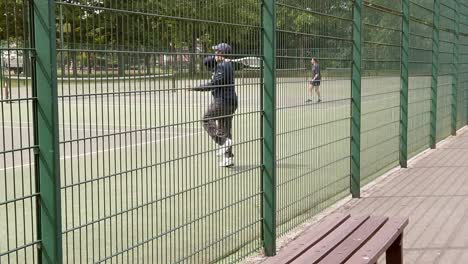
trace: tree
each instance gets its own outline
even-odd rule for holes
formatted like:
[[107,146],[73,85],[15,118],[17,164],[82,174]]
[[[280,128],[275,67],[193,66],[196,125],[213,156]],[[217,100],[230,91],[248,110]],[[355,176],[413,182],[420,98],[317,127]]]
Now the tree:
[[310,1],[306,2],[298,0],[283,0],[288,6],[279,5],[277,12],[277,25],[278,31],[277,36],[277,44],[279,55],[282,56],[278,60],[278,66],[282,68],[294,68],[298,66],[303,69],[309,64],[310,57],[314,56],[327,59],[321,62],[322,67],[350,67],[345,65],[346,61],[351,59],[351,43],[345,39],[350,39],[352,35],[352,29],[350,20],[352,13],[352,1],[333,0],[327,1]]
[[27,2],[23,2],[23,0],[17,0],[13,1],[0,1],[0,10],[2,17],[0,20],[0,38],[5,44],[14,45],[18,47],[23,47],[23,41],[27,39],[24,35],[26,33],[24,29],[28,24],[27,6]]
[[[31,46],[29,32],[28,28],[30,27],[29,5],[28,1],[18,0],[0,1],[0,11],[2,15],[0,19],[0,47],[2,47],[4,51],[1,56],[17,52],[19,57],[23,57],[23,68],[27,76],[29,76],[31,71],[30,64],[30,56],[28,48]],[[24,50],[20,49],[24,48]]]
[[379,6],[379,9],[367,7],[364,8],[363,17],[364,28],[363,33],[364,44],[363,53],[363,58],[365,61],[362,66],[366,70],[393,70],[398,71],[400,68],[399,57],[400,59],[401,32],[401,25],[400,6],[394,6],[395,10],[384,6]]

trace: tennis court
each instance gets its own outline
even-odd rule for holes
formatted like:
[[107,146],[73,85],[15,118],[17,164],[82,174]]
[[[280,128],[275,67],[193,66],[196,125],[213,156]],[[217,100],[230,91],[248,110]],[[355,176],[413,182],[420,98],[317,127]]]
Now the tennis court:
[[[261,214],[261,159],[260,84],[257,78],[238,78],[236,88],[240,99],[239,108],[234,119],[234,139],[235,167],[228,169],[219,167],[216,146],[201,127],[201,119],[211,99],[211,94],[184,91],[187,83],[198,83],[197,79],[180,81],[175,90],[161,79],[106,82],[102,85],[86,82],[60,82],[59,87],[59,119],[63,249],[66,262],[93,262],[113,259],[119,262],[157,259],[167,263],[181,261],[176,257],[183,255],[189,261],[210,261],[219,260],[235,252],[222,250],[218,247],[241,250],[230,258],[258,249]],[[323,84],[323,103],[305,103],[307,79],[300,77],[278,77],[277,115],[278,166],[278,222],[281,230],[287,231],[291,222],[310,217],[311,212],[324,208],[347,193],[349,187],[350,79],[324,79]],[[390,92],[399,82],[398,76],[363,79],[363,87],[369,87],[362,100],[372,114],[367,129],[380,128],[387,118],[399,118],[388,114],[397,98],[382,95]],[[8,190],[8,200],[35,189],[32,155],[25,151],[16,153],[3,160],[1,173],[5,176],[5,181],[0,183],[0,189]],[[28,114],[28,103],[18,102],[4,108],[4,133],[12,141],[5,141],[4,149],[18,149],[33,136],[32,125],[22,121]],[[22,202],[8,208],[3,224],[13,221],[23,224],[15,226],[15,237],[27,238],[35,228],[30,202]],[[378,144],[379,139],[370,139],[369,146],[378,149],[368,155],[391,153],[392,149]],[[16,219],[18,210],[31,212],[22,219]],[[3,240],[11,246],[22,241]],[[211,230],[199,238],[201,230]],[[13,229],[1,228],[8,233]],[[387,85],[375,85],[376,81]]]
[[[453,125],[462,126],[466,123],[468,92],[465,79],[467,26],[459,22],[468,16],[468,5],[461,0],[439,1],[341,1],[242,0],[213,5],[197,1],[39,1],[13,3],[4,10],[17,10],[0,18],[0,45],[4,69],[11,52],[23,53],[24,73],[2,69],[12,84],[0,97],[0,237],[0,263],[95,263],[233,263],[260,251],[272,255],[278,237],[286,234],[348,194],[358,196],[360,187],[453,133]],[[233,135],[234,167],[220,168],[216,145],[203,129],[202,118],[212,99],[210,94],[187,90],[211,78],[211,72],[203,66],[203,57],[213,55],[212,46],[226,41],[234,48],[228,58],[237,63],[235,81],[240,106],[234,115]],[[323,103],[314,103],[318,98],[308,94],[312,56],[319,60],[322,73],[321,87]],[[53,156],[55,143],[49,135],[57,135],[58,157]],[[55,185],[54,177],[60,177],[60,184]],[[55,172],[54,161],[58,163],[59,171]]]
[[[164,259],[172,262],[177,254],[169,251],[178,243],[187,243],[187,248],[195,248],[199,245],[222,244],[230,243],[239,248],[258,239],[260,184],[260,104],[258,79],[242,79],[237,88],[241,103],[234,120],[235,159],[236,165],[231,170],[217,166],[216,147],[202,129],[201,118],[210,101],[210,93],[185,92],[182,88],[174,92],[170,85],[160,90],[162,80],[156,80],[106,83],[102,86],[85,82],[61,83],[59,98],[60,115],[59,119],[62,214],[66,257],[68,261],[96,261],[112,252],[123,252],[115,259]],[[334,157],[322,157],[312,160],[294,154],[297,146],[312,143],[304,151],[320,148],[341,147],[342,155],[347,156],[345,135],[340,142],[333,142],[335,134],[348,134],[349,103],[346,99],[347,92],[339,86],[347,81],[330,82],[331,91],[325,92],[328,102],[306,105],[308,113],[298,109],[304,107],[305,81],[299,78],[279,79],[284,85],[285,96],[278,99],[280,126],[279,143],[283,157],[279,157],[279,169],[283,175],[297,175],[333,161]],[[6,177],[0,188],[8,191],[6,200],[14,199],[18,193],[27,193],[34,189],[34,167],[30,150],[14,153],[3,160],[1,173]],[[23,121],[31,109],[25,101],[5,106],[2,122],[6,140],[2,149],[18,149],[33,138],[32,124]],[[14,221],[22,224],[15,228],[15,237],[27,238],[35,228],[29,201],[8,208],[3,223]],[[308,130],[301,130],[304,118],[311,130],[327,135],[321,143],[306,137]],[[281,137],[289,131],[297,131],[298,145],[288,147],[288,140]],[[213,227],[213,231],[202,240],[194,238],[197,230]],[[217,255],[202,250],[189,258],[193,259],[209,257],[211,261]],[[342,113],[336,124],[319,126],[330,121],[329,116]],[[31,211],[23,220],[15,219],[17,210]],[[308,207],[299,203],[295,207],[296,215]],[[147,240],[130,252],[124,250]],[[28,88],[19,86],[16,97]],[[232,222],[218,222],[217,219],[232,219]],[[151,252],[159,252],[159,256],[146,256]],[[250,217],[233,218],[228,215],[241,215]],[[230,253],[220,251],[218,257],[222,257]],[[22,242],[3,240],[11,245]],[[237,233],[241,227],[246,227],[241,233]],[[1,227],[6,233],[11,230]],[[185,87],[182,82],[177,87]]]

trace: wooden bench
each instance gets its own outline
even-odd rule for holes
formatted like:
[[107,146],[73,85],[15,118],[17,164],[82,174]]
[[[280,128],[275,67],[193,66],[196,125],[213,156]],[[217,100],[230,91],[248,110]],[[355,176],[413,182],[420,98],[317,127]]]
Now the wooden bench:
[[402,243],[404,229],[408,223],[408,219],[383,217],[379,216],[351,216],[348,214],[334,214],[324,219],[324,220],[310,228],[300,236],[281,249],[277,255],[266,259],[265,264],[278,264],[287,263],[298,264],[327,263],[331,264],[346,263],[368,263],[372,264],[377,263],[379,257],[386,253],[386,264],[399,264],[403,263]]

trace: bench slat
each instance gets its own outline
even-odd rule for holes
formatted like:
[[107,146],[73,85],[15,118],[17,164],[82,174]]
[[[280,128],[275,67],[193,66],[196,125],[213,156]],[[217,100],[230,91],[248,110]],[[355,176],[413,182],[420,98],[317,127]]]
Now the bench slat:
[[378,259],[392,244],[403,232],[403,230],[408,224],[408,220],[406,217],[405,219],[395,218],[392,217],[379,231],[375,236],[374,236],[362,247],[349,259],[345,263],[350,264],[376,263]]
[[320,261],[320,263],[327,264],[331,264],[344,263],[348,259],[364,244],[374,235],[379,232],[379,230],[385,223],[388,219],[388,217],[383,217],[371,216],[370,218],[345,240],[329,254],[325,258]]
[[263,264],[268,264],[289,263],[303,253],[309,249],[322,239],[328,235],[351,216],[348,214],[335,214],[328,217],[323,221],[309,228],[304,234],[300,236],[289,244],[275,256],[267,259]]
[[330,252],[340,244],[344,240],[357,229],[367,220],[369,219],[369,216],[361,216],[359,217],[351,217],[327,236],[319,242],[312,248],[296,259],[293,263],[298,264],[302,263],[307,264],[316,263],[326,256]]

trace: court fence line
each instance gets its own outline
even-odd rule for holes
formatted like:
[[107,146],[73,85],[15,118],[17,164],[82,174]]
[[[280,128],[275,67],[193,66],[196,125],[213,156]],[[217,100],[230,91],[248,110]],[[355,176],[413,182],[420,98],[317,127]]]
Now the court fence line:
[[[0,160],[4,168],[0,169],[0,232],[6,239],[0,246],[0,263],[80,263],[113,261],[146,263],[235,262],[262,250],[266,256],[275,255],[277,238],[343,197],[360,198],[362,186],[397,166],[406,169],[408,159],[429,148],[437,149],[437,143],[468,124],[468,0],[428,1],[427,5],[416,0],[382,1],[350,0],[331,1],[327,4],[279,0],[240,0],[224,6],[202,6],[194,1],[185,8],[169,1],[96,1],[34,0],[0,5],[4,10],[11,10],[1,20],[1,139]],[[202,95],[182,95],[182,91],[200,84],[209,73],[201,62],[203,57],[211,53],[210,46],[223,41],[230,42],[234,48],[231,56],[262,60],[261,67],[238,63],[233,67],[242,71],[242,81],[236,82],[239,98],[251,97],[252,103],[234,114],[234,130],[239,139],[232,146],[241,165],[230,170],[219,170],[212,167],[213,153],[218,151],[200,131],[201,107],[209,104]],[[314,93],[309,61],[314,56],[323,68],[322,95]],[[315,96],[330,106],[323,109],[319,103],[302,102]],[[82,100],[83,104],[70,104],[72,99]],[[184,142],[188,130],[192,143]],[[197,103],[190,112],[184,106]],[[14,68],[13,58],[22,66]],[[74,123],[83,125],[72,130]]]

